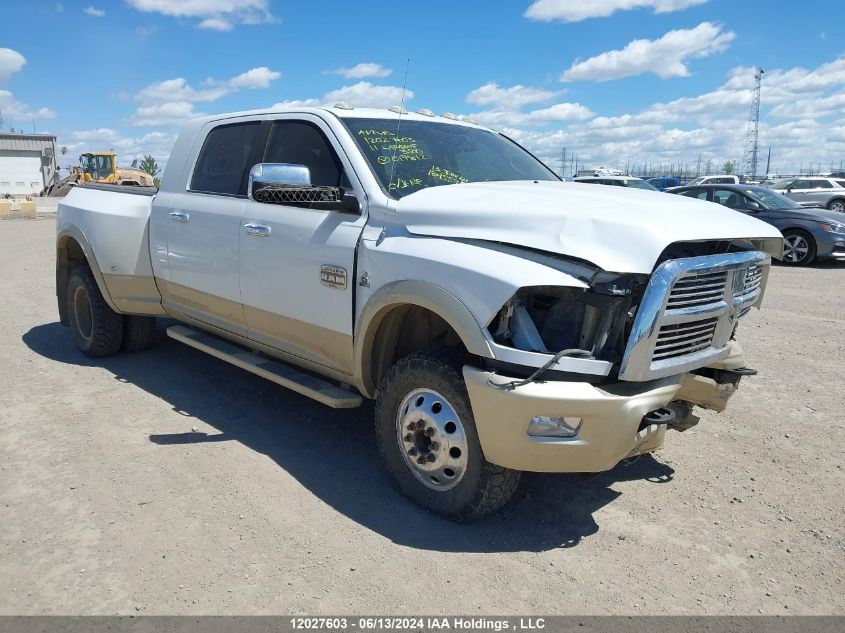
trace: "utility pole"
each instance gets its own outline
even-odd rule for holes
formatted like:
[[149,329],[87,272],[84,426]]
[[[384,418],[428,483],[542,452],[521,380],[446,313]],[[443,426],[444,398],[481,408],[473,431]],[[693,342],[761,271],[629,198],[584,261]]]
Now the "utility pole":
[[770,146],[768,149],[768,153],[765,174],[767,177],[770,172],[771,149],[771,148]]
[[754,77],[755,81],[751,105],[746,134],[745,147],[742,163],[742,175],[750,176],[752,179],[756,179],[757,170],[758,150],[759,116],[761,92],[761,85],[762,77],[765,71],[761,68],[757,67]]
[[566,149],[564,146],[561,151],[561,168],[560,175],[562,179],[565,176],[566,160]]

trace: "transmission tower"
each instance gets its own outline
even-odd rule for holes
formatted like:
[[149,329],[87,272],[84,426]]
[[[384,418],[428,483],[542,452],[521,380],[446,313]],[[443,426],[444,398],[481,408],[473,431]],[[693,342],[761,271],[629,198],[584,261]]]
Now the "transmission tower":
[[762,77],[765,71],[760,67],[756,68],[754,77],[755,82],[747,128],[744,152],[742,164],[742,175],[750,176],[752,179],[756,179],[758,158],[758,142],[759,120],[761,89],[761,83]]

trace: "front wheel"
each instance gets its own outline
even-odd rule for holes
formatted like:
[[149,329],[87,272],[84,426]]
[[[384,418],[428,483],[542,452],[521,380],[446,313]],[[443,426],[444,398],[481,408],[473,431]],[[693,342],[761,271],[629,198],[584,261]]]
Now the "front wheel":
[[472,520],[493,512],[506,504],[517,488],[522,473],[488,463],[482,453],[468,396],[458,363],[446,356],[421,351],[404,358],[394,365],[380,385],[376,401],[375,423],[378,446],[387,469],[403,493],[426,508],[456,521]]
[[792,229],[783,232],[784,240],[784,249],[783,262],[788,265],[795,266],[804,266],[809,264],[815,259],[816,253],[816,247],[815,242],[810,234],[800,230]]

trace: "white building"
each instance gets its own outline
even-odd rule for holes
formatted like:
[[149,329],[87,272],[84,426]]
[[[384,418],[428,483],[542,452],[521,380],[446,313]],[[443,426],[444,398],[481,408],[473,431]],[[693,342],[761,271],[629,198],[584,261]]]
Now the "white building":
[[36,195],[46,186],[58,179],[56,159],[56,136],[40,134],[0,133],[0,197],[12,196],[17,197]]

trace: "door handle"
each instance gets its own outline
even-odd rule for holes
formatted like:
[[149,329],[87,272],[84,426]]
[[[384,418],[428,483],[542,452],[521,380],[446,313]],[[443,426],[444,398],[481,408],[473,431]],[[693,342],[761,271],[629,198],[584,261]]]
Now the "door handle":
[[271,232],[271,228],[267,226],[253,223],[243,225],[247,235],[255,236],[260,237],[265,237],[269,236]]
[[181,223],[187,223],[190,217],[188,213],[180,212],[170,212],[169,215],[171,221]]

